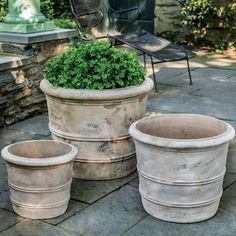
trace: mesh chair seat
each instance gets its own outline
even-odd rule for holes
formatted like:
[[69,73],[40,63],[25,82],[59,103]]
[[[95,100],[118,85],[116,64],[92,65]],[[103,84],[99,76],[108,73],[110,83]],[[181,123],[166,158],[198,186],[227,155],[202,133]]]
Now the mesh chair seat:
[[189,59],[195,56],[195,54],[181,46],[159,37],[145,31],[144,31],[136,33],[130,34],[118,35],[114,36],[115,39],[134,48],[151,56],[162,62],[175,61],[184,60],[187,56]]
[[117,42],[126,44],[139,51],[143,53],[145,66],[146,68],[146,59],[145,55],[151,56],[151,61],[152,65],[155,88],[158,92],[156,78],[154,70],[154,65],[160,63],[178,61],[182,60],[186,60],[187,62],[189,77],[190,81],[190,85],[192,85],[192,81],[189,63],[189,59],[195,57],[195,54],[189,50],[177,44],[171,42],[162,38],[145,31],[140,32],[120,35],[110,36],[110,39],[117,43]]

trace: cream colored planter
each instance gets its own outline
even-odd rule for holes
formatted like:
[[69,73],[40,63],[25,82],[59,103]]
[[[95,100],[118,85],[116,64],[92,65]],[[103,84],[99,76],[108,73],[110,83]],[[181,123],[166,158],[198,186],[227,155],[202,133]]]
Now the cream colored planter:
[[34,219],[42,219],[55,217],[61,215],[66,211],[69,199],[70,199],[70,190],[72,178],[72,172],[73,160],[77,153],[77,149],[73,146],[66,143],[46,140],[44,141],[26,141],[13,144],[6,147],[2,150],[1,155],[6,160],[8,175],[8,181],[10,189],[10,196],[14,211],[22,217]]
[[143,117],[146,111],[147,97],[149,92],[153,87],[153,83],[150,78],[146,78],[144,83],[138,86],[118,89],[98,90],[86,90],[58,88],[54,87],[47,81],[43,80],[40,85],[42,91],[46,94],[49,116],[49,127],[54,140],[62,140],[75,145],[80,151],[74,162],[74,178],[93,180],[99,180],[120,178],[128,175],[136,169],[136,165],[135,148],[131,137],[128,131],[129,126],[135,121]]
[[211,117],[199,115],[184,114],[178,115],[167,115],[151,116],[140,120],[132,124],[130,128],[130,133],[134,139],[136,148],[140,185],[139,185],[143,206],[148,213],[157,218],[168,221],[186,223],[201,221],[212,217],[217,211],[222,193],[222,185],[225,172],[226,161],[229,141],[234,137],[235,131],[229,124]]

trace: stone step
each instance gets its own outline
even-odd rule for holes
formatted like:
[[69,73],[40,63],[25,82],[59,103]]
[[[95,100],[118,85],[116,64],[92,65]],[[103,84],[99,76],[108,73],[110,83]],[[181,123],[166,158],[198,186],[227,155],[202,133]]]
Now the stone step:
[[72,43],[76,43],[77,41],[78,34],[76,30],[72,29],[54,29],[56,30],[44,31],[46,32],[30,33],[27,34],[23,33],[16,33],[4,32],[0,32],[0,53],[15,54],[27,56],[35,56],[37,55],[39,51],[38,46],[39,48],[39,44],[51,41],[70,39]]
[[21,66],[27,65],[29,62],[29,56],[18,55],[6,54],[1,54],[0,52],[0,71],[6,70],[14,68],[17,68]]
[[16,55],[22,55],[27,56],[36,55],[38,54],[38,50],[36,49],[31,45],[26,45],[18,43],[2,42],[0,40],[0,54],[13,54],[13,56]]

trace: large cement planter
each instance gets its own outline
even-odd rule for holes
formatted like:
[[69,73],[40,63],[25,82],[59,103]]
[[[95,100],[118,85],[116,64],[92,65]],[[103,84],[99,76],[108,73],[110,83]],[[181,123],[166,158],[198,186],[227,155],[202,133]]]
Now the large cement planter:
[[66,211],[70,197],[70,190],[72,178],[72,172],[73,160],[77,154],[77,149],[72,145],[60,142],[46,140],[42,141],[26,141],[13,144],[4,148],[1,153],[6,162],[8,174],[8,181],[10,189],[10,196],[14,211],[22,217],[34,219],[42,219],[55,217],[61,215]]
[[46,94],[49,116],[49,127],[54,140],[62,140],[75,145],[81,151],[74,161],[74,171],[73,178],[92,180],[102,180],[120,178],[128,175],[136,169],[136,160],[134,144],[128,130],[131,124],[145,115],[148,93],[153,87],[153,83],[150,78],[146,78],[143,84],[126,88],[102,90],[68,89],[53,87],[48,81],[44,80],[40,84],[42,91]]
[[139,187],[144,208],[150,215],[163,220],[182,223],[198,222],[214,216],[217,211],[222,193],[222,184],[226,169],[226,161],[229,142],[234,137],[235,133],[234,129],[227,123],[211,117],[199,115],[184,114],[178,115],[167,115],[151,116],[140,120],[132,124],[130,128],[130,133],[134,139],[137,153],[137,165],[140,183]]

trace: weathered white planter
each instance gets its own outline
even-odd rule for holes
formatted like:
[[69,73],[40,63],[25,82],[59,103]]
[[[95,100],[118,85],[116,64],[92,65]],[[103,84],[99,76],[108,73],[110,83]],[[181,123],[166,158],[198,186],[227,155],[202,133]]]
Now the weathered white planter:
[[130,128],[130,133],[135,141],[137,156],[137,162],[140,183],[139,187],[143,205],[146,211],[153,216],[160,219],[173,222],[187,223],[201,221],[212,217],[217,211],[222,193],[222,185],[225,172],[225,168],[229,141],[234,137],[235,133],[234,129],[228,124],[215,118],[200,115],[182,114],[167,115],[151,116],[140,120],[132,124]]
[[46,94],[49,116],[49,127],[54,140],[62,140],[75,145],[80,151],[74,162],[74,178],[93,180],[99,180],[120,178],[128,175],[136,169],[136,165],[135,148],[131,137],[128,131],[129,126],[135,121],[143,117],[146,111],[147,97],[149,92],[153,87],[153,83],[150,78],[146,78],[144,83],[140,85],[126,88],[102,90],[68,89],[53,87],[48,81],[43,80],[40,85],[42,91]]
[[14,211],[22,217],[34,219],[42,219],[55,217],[61,215],[66,211],[69,199],[70,199],[70,190],[72,178],[72,172],[73,160],[78,151],[75,147],[67,143],[45,140],[46,141],[26,141],[12,144],[4,148],[1,153],[6,162],[8,174],[8,181],[10,189],[10,196]]

